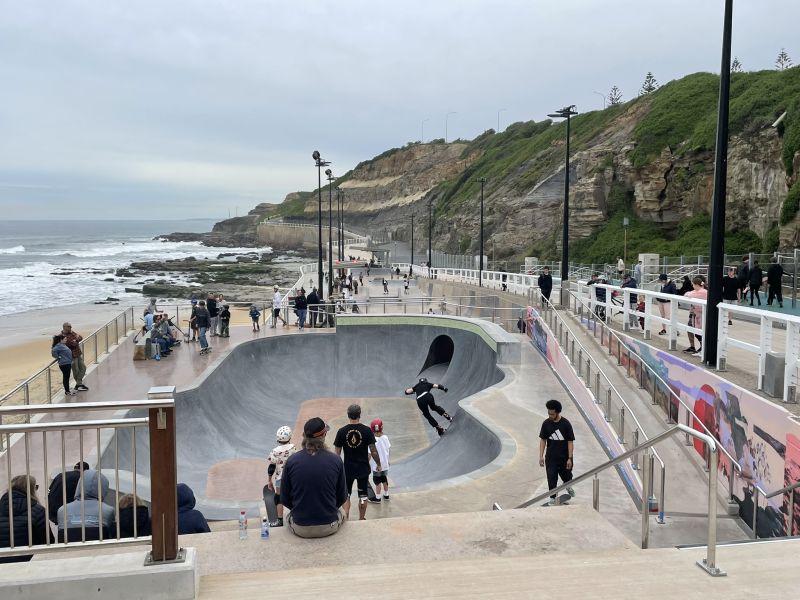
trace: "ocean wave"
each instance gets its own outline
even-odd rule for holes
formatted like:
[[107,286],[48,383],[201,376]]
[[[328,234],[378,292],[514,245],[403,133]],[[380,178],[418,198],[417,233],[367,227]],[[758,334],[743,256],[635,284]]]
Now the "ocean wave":
[[198,242],[171,242],[148,241],[140,242],[116,243],[112,245],[96,247],[84,250],[71,248],[40,252],[39,255],[44,256],[81,258],[98,258],[115,257],[125,255],[156,255],[163,254],[165,258],[171,257],[178,253],[188,257],[196,254],[198,258],[202,256],[213,256],[220,253],[271,252],[271,248],[267,247],[261,248],[234,248],[205,246]]
[[19,245],[14,247],[6,248],[0,248],[0,254],[8,255],[13,254],[24,253],[26,250],[24,246]]

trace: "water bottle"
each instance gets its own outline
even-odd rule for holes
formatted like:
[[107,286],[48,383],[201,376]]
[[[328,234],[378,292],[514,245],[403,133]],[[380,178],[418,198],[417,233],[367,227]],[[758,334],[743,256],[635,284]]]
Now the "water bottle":
[[243,540],[247,539],[247,520],[245,511],[241,511],[239,517],[239,539]]
[[263,540],[267,540],[269,537],[269,522],[267,518],[263,516],[261,524],[260,538]]

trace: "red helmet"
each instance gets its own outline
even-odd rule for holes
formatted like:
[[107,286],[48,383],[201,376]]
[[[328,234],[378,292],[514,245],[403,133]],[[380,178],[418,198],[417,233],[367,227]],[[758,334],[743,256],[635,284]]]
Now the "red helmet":
[[372,420],[370,426],[371,430],[374,432],[382,432],[383,424],[381,420],[376,418],[377,419]]

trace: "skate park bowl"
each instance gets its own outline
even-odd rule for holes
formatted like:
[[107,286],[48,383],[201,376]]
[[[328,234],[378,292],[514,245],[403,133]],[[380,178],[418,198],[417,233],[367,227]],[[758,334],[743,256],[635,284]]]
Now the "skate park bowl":
[[[362,422],[368,425],[373,418],[381,418],[392,445],[389,475],[395,492],[429,489],[491,467],[503,448],[503,432],[478,420],[460,402],[502,382],[507,375],[498,364],[519,360],[519,342],[499,327],[485,321],[443,316],[360,315],[340,318],[335,331],[260,338],[240,344],[206,371],[192,388],[176,393],[178,481],[187,483],[195,492],[197,507],[211,519],[236,519],[239,511],[258,508],[267,476],[267,455],[276,444],[275,433],[280,426],[289,425],[294,430],[292,441],[299,446],[304,421],[319,415],[332,427],[326,442],[332,450],[335,430],[346,423],[346,407],[354,402],[362,405]],[[454,417],[446,434],[440,438],[418,410],[415,397],[403,393],[421,377],[448,387],[448,394],[434,389],[435,402]],[[104,445],[102,464],[119,463],[120,470],[134,470],[132,429],[121,429]],[[146,435],[138,435],[135,443],[137,494],[149,500],[149,449]],[[120,492],[132,492],[132,477],[120,481]],[[445,428],[449,425],[441,415],[431,413]]]

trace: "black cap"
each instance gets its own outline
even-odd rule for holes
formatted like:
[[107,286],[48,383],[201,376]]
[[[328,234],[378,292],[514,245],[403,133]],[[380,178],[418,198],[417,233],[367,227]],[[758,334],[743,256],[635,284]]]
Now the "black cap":
[[331,428],[319,417],[314,417],[307,421],[304,426],[304,436],[311,438],[317,438],[323,436]]
[[664,281],[666,281],[668,278],[666,274],[665,273],[661,273],[659,276],[659,280]]

